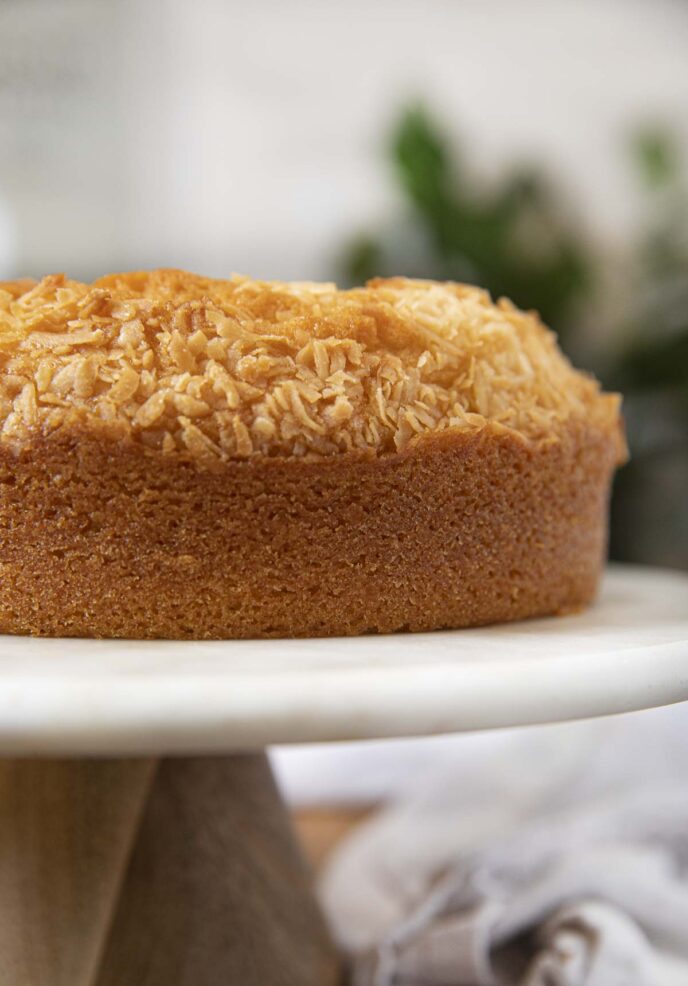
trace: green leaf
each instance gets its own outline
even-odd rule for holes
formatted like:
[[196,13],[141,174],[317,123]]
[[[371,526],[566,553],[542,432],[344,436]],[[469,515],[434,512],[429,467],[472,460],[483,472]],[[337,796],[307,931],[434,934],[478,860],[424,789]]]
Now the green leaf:
[[449,203],[448,195],[449,173],[449,152],[444,139],[425,110],[420,105],[409,108],[403,115],[393,135],[392,152],[403,187],[415,205],[422,209],[433,211]]
[[627,388],[647,389],[659,386],[667,388],[677,386],[685,389],[688,397],[688,324],[686,327],[668,337],[664,336],[658,337],[645,333],[637,338],[620,357],[618,366],[619,384]]
[[347,283],[361,284],[374,277],[383,275],[384,269],[384,252],[380,243],[375,239],[365,234],[352,241],[345,254],[344,265]]
[[631,147],[632,155],[641,177],[649,187],[662,187],[668,185],[678,177],[680,160],[679,150],[672,134],[665,130],[653,127],[640,130],[631,138]]

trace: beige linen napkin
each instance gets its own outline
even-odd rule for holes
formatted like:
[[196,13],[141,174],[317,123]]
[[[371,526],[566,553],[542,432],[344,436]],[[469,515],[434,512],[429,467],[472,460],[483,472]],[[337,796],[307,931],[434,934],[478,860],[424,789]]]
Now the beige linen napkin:
[[457,758],[419,791],[387,809],[355,833],[339,851],[324,875],[320,891],[337,938],[354,957],[356,986],[668,986],[688,986],[688,718],[684,712],[663,711],[595,723],[510,733],[501,748],[476,761]]

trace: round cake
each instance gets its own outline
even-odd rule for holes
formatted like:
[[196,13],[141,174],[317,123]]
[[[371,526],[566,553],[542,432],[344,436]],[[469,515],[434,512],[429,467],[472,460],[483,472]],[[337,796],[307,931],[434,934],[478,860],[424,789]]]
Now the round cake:
[[35,635],[193,639],[342,635],[469,626],[575,611],[593,599],[605,558],[608,503],[613,472],[626,456],[618,398],[572,367],[537,317],[471,286],[394,278],[343,291],[330,284],[216,280],[171,270],[111,275],[86,285],[58,275],[34,281],[0,282],[0,632]]

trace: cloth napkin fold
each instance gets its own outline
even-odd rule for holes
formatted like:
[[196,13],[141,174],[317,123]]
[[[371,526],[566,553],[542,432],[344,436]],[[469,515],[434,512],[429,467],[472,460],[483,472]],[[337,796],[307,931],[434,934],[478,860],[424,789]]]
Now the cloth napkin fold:
[[506,733],[501,743],[446,765],[418,791],[391,806],[356,831],[336,854],[322,879],[321,894],[336,937],[354,958],[354,986],[688,986],[688,717],[684,711],[665,710],[599,722]]

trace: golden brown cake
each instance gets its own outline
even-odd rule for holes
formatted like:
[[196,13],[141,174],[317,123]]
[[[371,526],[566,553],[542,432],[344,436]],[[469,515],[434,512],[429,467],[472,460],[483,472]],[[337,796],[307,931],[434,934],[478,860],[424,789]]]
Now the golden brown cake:
[[573,369],[538,319],[473,287],[402,279],[375,280],[363,288],[341,292],[332,284],[259,282],[239,277],[224,281],[164,270],[107,276],[89,285],[52,275],[39,282],[0,282],[0,632],[44,635],[157,638],[215,638],[352,634],[467,626],[577,610],[593,598],[605,556],[608,500],[613,471],[626,455],[617,396],[602,394],[595,380]]

